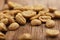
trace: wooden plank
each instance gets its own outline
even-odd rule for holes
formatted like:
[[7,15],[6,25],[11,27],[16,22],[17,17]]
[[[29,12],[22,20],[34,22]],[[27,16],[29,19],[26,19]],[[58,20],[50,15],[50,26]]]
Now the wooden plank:
[[19,4],[26,5],[33,5],[42,4],[46,6],[47,2],[47,0],[28,0],[30,1],[26,0],[8,0],[14,2],[15,2]]
[[[33,38],[32,40],[60,40],[60,33],[58,37],[54,38],[46,37],[46,35],[45,31],[47,28],[46,29],[45,24],[39,25],[41,26],[34,26],[36,27],[31,26],[28,22],[27,24],[23,26],[19,26],[21,27],[17,30],[13,32],[9,32],[5,35],[7,35],[6,40],[18,40],[18,36],[22,34],[22,33],[26,33],[27,32],[31,34],[32,34]],[[56,1],[58,0],[28,0],[30,1],[26,0],[8,0],[10,1],[18,3],[24,5],[29,5],[42,4],[46,6],[47,7],[57,7],[60,11],[60,7],[59,3],[60,5],[60,0]],[[51,29],[56,29],[60,30],[60,20],[56,19],[58,20],[54,20],[56,21],[56,26],[53,28]],[[13,34],[12,35],[12,33],[13,33]]]
[[4,5],[4,0],[0,0],[0,9],[1,11]]
[[32,27],[32,34],[34,38],[32,39],[35,40],[42,40],[43,36],[41,35],[43,34],[42,29],[43,28],[41,24],[40,26],[36,26]]
[[13,40],[12,37],[13,39],[16,31],[8,31],[6,34],[6,40]]

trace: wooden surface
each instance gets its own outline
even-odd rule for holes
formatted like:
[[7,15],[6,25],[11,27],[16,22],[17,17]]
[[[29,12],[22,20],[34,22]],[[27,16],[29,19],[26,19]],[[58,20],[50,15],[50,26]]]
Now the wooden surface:
[[[17,30],[15,31],[8,31],[6,34],[6,40],[18,40],[17,37],[23,33],[27,33],[25,32],[32,34],[33,37],[32,40],[60,40],[60,35],[59,33],[58,37],[54,38],[46,37],[46,35],[45,31],[47,28],[46,29],[45,24],[43,24],[39,26],[34,27],[32,26],[28,23],[27,24],[23,26],[19,26],[21,27]],[[56,8],[60,9],[60,0],[8,0],[11,1],[24,5],[31,5],[38,4],[42,4],[48,7],[58,7]],[[56,29],[60,30],[60,19],[55,19],[56,23],[55,27],[52,29]]]
[[3,8],[4,4],[4,0],[0,0],[0,10]]

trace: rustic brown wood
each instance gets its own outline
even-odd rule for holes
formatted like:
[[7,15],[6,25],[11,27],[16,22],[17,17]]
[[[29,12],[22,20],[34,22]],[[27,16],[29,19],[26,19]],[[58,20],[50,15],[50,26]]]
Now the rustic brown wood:
[[4,5],[4,0],[0,0],[0,9],[1,11]]
[[[47,28],[46,29],[45,24],[43,24],[39,26],[35,26],[35,27],[30,25],[30,23],[25,24],[27,25],[21,26],[20,27],[20,28],[15,31],[8,31],[6,34],[6,40],[18,40],[18,36],[24,33],[28,33],[32,34],[33,37],[32,40],[60,40],[60,35],[59,33],[58,37],[54,38],[46,37],[46,35],[45,31]],[[11,1],[24,5],[28,5],[41,4],[45,5],[47,7],[57,7],[60,11],[60,0],[8,0]],[[51,29],[56,29],[60,30],[60,19],[54,19],[56,22],[56,26],[53,28]]]

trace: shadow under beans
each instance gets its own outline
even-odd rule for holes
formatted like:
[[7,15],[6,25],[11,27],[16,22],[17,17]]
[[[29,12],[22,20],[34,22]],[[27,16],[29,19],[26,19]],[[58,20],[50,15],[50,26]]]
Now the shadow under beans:
[[60,20],[60,18],[54,18],[51,20]]
[[5,34],[8,32],[6,31],[0,31]]
[[54,39],[59,37],[57,36],[46,36],[46,38],[49,38]]

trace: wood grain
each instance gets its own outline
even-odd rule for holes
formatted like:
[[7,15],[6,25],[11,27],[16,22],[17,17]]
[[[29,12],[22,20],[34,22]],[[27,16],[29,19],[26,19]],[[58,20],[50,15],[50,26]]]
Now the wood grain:
[[0,0],[0,9],[1,11],[4,5],[4,0]]
[[[27,25],[21,26],[20,27],[18,30],[14,31],[8,31],[6,34],[6,40],[18,40],[18,36],[24,33],[28,33],[32,34],[33,37],[32,40],[60,40],[60,35],[59,33],[58,37],[54,38],[46,37],[46,35],[45,31],[47,28],[46,29],[45,24],[43,24],[39,26],[35,26],[35,27],[30,25],[30,23],[25,24]],[[29,5],[42,4],[46,6],[47,7],[57,7],[60,11],[60,7],[59,3],[60,5],[60,0],[8,0],[11,1],[24,5]],[[51,29],[56,29],[60,30],[60,19],[54,19],[56,23],[56,26],[53,28]]]

